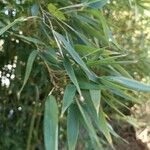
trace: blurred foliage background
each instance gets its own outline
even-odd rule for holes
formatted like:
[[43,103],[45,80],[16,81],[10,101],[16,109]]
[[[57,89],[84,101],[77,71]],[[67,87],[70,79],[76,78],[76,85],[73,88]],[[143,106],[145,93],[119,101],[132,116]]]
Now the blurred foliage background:
[[[39,1],[29,0],[14,0],[10,1],[4,0],[0,0],[0,84],[1,82],[0,91],[0,149],[7,150],[44,150],[43,119],[45,100],[50,91],[56,97],[60,115],[62,105],[62,101],[65,87],[70,83],[69,75],[64,66],[64,55],[66,60],[71,63],[78,80],[88,83],[90,82],[85,76],[84,69],[77,64],[61,46],[64,40],[59,34],[63,35],[73,46],[89,68],[98,76],[107,76],[120,74],[126,77],[132,78],[145,83],[150,83],[149,77],[150,73],[150,52],[149,48],[150,44],[150,11],[149,13],[150,6],[149,1],[139,0],[120,0],[102,1],[98,2],[82,0],[73,0],[69,1],[63,0],[43,0]],[[123,90],[132,95],[137,100],[123,102],[124,98],[117,95],[118,101],[112,98],[116,98],[111,92],[103,91],[101,104],[103,108],[105,117],[108,122],[121,116],[127,121],[133,124],[131,120],[124,117],[122,113],[126,115],[130,114],[129,110],[124,105],[130,108],[135,103],[143,102],[148,100],[149,95],[141,92],[132,92],[125,89]],[[67,149],[67,142],[66,123],[67,117],[66,113],[63,117],[59,117],[59,150]],[[97,149],[92,147],[92,143],[82,123],[81,126],[77,149]],[[28,59],[33,50],[38,50],[39,54],[34,62],[30,76],[20,95],[19,92],[23,84]],[[106,141],[109,139],[108,129],[104,127],[105,131],[101,133],[97,132],[98,136],[101,140],[102,145],[107,146],[110,141]],[[111,82],[101,81],[102,85],[107,87]],[[82,96],[79,89],[77,96],[82,102]],[[88,95],[85,90],[82,95],[87,98]],[[112,105],[115,101],[116,106]],[[69,6],[73,7],[67,8]]]

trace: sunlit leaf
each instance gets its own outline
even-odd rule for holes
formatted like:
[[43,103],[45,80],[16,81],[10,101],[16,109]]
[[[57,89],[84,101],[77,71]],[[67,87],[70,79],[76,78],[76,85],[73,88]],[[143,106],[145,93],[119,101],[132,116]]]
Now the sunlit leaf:
[[51,14],[52,12],[52,16],[53,15],[57,18],[61,20],[66,20],[65,15],[63,14],[64,13],[57,9],[57,8],[54,4],[50,3],[48,5],[48,9]]
[[99,90],[90,90],[91,99],[93,103],[97,113],[99,113],[100,102],[101,96],[101,91]]

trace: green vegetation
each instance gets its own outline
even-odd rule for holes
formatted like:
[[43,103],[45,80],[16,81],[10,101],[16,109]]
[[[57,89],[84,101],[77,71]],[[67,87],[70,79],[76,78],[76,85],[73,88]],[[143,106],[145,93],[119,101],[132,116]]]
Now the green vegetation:
[[148,28],[150,22],[147,14],[150,7],[149,2],[145,0],[113,0],[109,2],[108,0],[43,0],[39,1],[29,0],[14,0],[10,2],[4,0],[0,2],[0,77],[1,81],[0,92],[0,148],[8,150],[27,150],[44,149],[48,150],[67,149],[71,150],[80,149],[98,150],[107,148],[114,149],[113,142],[116,139],[122,140],[120,136],[116,133],[111,125],[111,120],[124,120],[134,125],[134,120],[126,113],[134,103],[142,103],[142,99],[138,97],[144,94],[140,92],[150,92],[150,85],[141,82],[142,79],[149,80],[148,76],[150,73],[148,50],[150,35]]

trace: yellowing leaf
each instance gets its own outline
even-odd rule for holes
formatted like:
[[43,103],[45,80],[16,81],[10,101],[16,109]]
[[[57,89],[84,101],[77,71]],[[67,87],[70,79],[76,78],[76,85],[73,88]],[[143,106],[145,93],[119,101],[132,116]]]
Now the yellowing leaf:
[[66,19],[64,13],[62,11],[58,10],[56,6],[51,3],[49,3],[48,6],[48,11],[54,16],[58,19],[65,21]]

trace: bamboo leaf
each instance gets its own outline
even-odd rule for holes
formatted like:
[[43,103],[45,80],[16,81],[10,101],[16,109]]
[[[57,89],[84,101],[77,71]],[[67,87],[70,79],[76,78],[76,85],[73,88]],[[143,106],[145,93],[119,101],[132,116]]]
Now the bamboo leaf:
[[65,90],[63,99],[62,110],[61,117],[63,115],[66,110],[71,104],[73,101],[73,99],[75,95],[76,91],[76,87],[73,85],[69,84],[69,86],[68,84]]
[[99,8],[100,9],[107,4],[108,0],[93,0],[88,3],[88,7],[95,8],[93,9]]
[[20,18],[15,19],[15,20],[7,25],[1,29],[0,30],[0,36],[9,29],[16,24],[20,22],[22,22],[28,20],[29,18],[20,17]]
[[66,20],[64,13],[63,15],[63,12],[59,11],[61,10],[58,10],[56,6],[51,3],[50,4],[49,2],[48,7],[49,12],[57,18],[61,20],[65,20],[64,21]]
[[98,115],[99,111],[100,103],[101,95],[101,91],[99,90],[90,90],[91,99],[94,105],[95,109]]
[[125,65],[130,64],[137,63],[137,61],[136,60],[132,61],[133,60],[121,61],[109,61],[103,60],[100,60],[96,61],[90,61],[86,64],[89,66],[93,66],[104,65],[112,65],[125,64],[123,65],[127,64]]
[[44,120],[44,137],[45,149],[48,150],[58,150],[58,109],[56,101],[54,97],[52,96],[48,96],[46,99],[45,105]]
[[99,116],[100,126],[101,130],[110,144],[112,145],[112,139],[110,134],[109,129],[107,125],[107,123],[104,112],[103,111],[101,107],[99,114]]
[[89,78],[91,80],[96,81],[96,77],[97,78],[95,74],[89,70],[85,63],[84,62],[78,54],[74,49],[69,42],[67,42],[63,36],[55,31],[54,32],[54,33],[59,40],[60,41],[64,44],[65,48],[67,51],[72,57],[82,68],[85,72]]
[[102,83],[105,85],[103,86],[105,86],[109,89],[115,90],[120,89],[128,90],[127,89],[127,88],[112,82],[110,80],[106,80],[105,76],[104,78],[102,78],[104,77],[100,78]]
[[123,77],[110,76],[106,78],[111,81],[116,82],[128,88],[138,91],[150,92],[150,85],[149,85],[142,83],[139,82],[135,80],[131,79],[130,79]]
[[98,116],[96,110],[95,111],[94,106],[91,99],[89,93],[90,95],[90,93],[86,91],[83,93],[85,98],[85,102],[87,102],[87,105],[86,106],[89,113],[89,115],[90,113],[92,117],[94,122],[95,122],[95,124],[100,132],[102,132],[102,133],[106,138],[107,140],[111,145],[113,149],[112,141],[109,128],[107,120],[105,119],[105,115],[103,111],[102,112],[102,108],[100,108],[100,110],[98,114]]
[[82,80],[79,80],[79,85],[81,89],[88,90],[99,90],[106,89],[104,85],[100,84],[96,84],[96,83]]
[[124,98],[124,99],[132,102],[141,104],[141,101],[140,101],[134,97],[128,94],[124,91],[117,89],[111,90],[111,92],[115,94],[116,94],[116,95],[121,97]]
[[125,70],[122,66],[118,64],[117,66],[117,63],[114,67],[123,75],[121,76],[125,76],[125,77],[133,79],[133,77],[128,73],[129,72]]
[[78,113],[77,109],[78,111],[77,107],[74,106],[76,105],[71,105],[69,108],[68,112],[67,121],[67,130],[68,146],[69,150],[75,150],[76,145],[78,137],[79,131],[79,120]]
[[27,82],[30,75],[32,69],[33,63],[38,53],[38,51],[34,50],[34,52],[33,50],[29,56],[26,67],[25,75],[24,79],[23,84],[18,94],[19,96],[22,91],[24,87]]
[[111,101],[111,99],[105,99],[105,102],[113,109],[121,116],[124,117],[126,116],[115,106],[114,102]]
[[40,40],[36,38],[26,36],[22,35],[14,34],[16,37],[21,38],[21,39],[30,43],[39,44],[44,45],[44,43]]
[[78,101],[76,101],[79,109],[83,118],[84,122],[85,122],[85,126],[87,127],[90,137],[94,140],[99,148],[101,148],[101,145],[99,141],[95,130],[93,126],[90,118],[87,112],[86,111],[81,105]]
[[69,59],[65,58],[64,61],[64,63],[63,63],[68,75],[73,83],[76,87],[80,95],[81,97],[82,95],[78,82],[73,69],[72,65],[70,63]]
[[39,5],[36,3],[32,5],[31,10],[32,16],[37,16],[39,13]]

